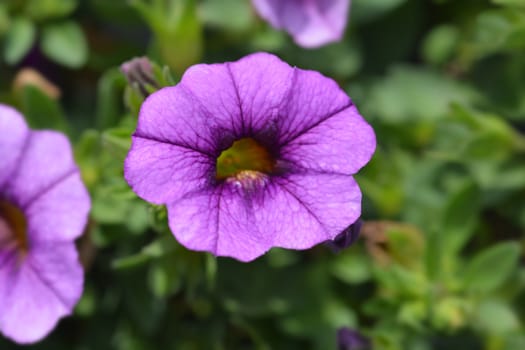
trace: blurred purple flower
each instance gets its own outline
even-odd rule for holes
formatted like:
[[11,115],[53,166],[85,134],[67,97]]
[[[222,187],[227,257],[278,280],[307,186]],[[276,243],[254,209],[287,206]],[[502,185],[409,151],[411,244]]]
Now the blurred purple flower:
[[337,334],[337,338],[338,350],[367,350],[371,348],[371,343],[369,339],[365,337],[357,331],[354,330],[347,327],[343,327],[338,330]]
[[361,192],[352,175],[368,162],[376,147],[374,131],[359,114],[352,102],[334,81],[316,72],[293,68],[275,56],[259,52],[235,62],[196,65],[188,69],[178,85],[161,89],[148,97],[141,108],[138,124],[125,165],[125,177],[138,196],[153,203],[167,205],[170,228],[180,243],[190,249],[210,252],[219,256],[230,256],[242,261],[253,260],[271,248],[307,249],[321,242],[333,239],[361,215]]
[[83,287],[83,274],[74,241],[81,234],[86,223],[90,200],[72,156],[70,144],[66,137],[59,133],[51,131],[30,131],[22,116],[11,107],[0,105],[0,217],[0,332],[18,343],[31,343],[42,339],[53,329],[60,318],[70,314],[81,295]]
[[361,228],[363,223],[361,219],[359,219],[351,225],[338,235],[332,240],[327,241],[326,244],[336,253],[340,252],[340,251],[345,249],[350,246],[358,239]]
[[298,45],[308,48],[315,48],[329,43],[338,41],[342,39],[347,22],[350,4],[350,0],[252,0],[253,3],[260,16],[266,20],[274,27],[278,29],[283,29],[290,33]]

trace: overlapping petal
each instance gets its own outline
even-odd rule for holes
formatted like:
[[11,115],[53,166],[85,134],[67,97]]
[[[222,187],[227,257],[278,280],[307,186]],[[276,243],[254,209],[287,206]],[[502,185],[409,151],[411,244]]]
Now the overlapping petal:
[[19,343],[30,343],[38,341],[44,337],[53,329],[60,318],[69,314],[81,296],[83,285],[83,276],[82,269],[78,261],[77,251],[73,242],[65,243],[49,243],[45,246],[41,245],[27,256],[24,262],[20,263],[20,257],[15,254],[9,255],[7,260],[0,261],[0,315],[0,328],[4,334]]
[[304,47],[311,48],[318,47],[328,43],[340,40],[343,36],[347,21],[350,4],[350,0],[252,0],[255,7],[261,16],[277,29],[284,29],[291,34],[295,41],[300,45]]
[[333,238],[359,217],[361,205],[361,193],[356,183],[350,175],[294,174],[283,177],[261,180],[254,184],[254,188],[248,188],[236,182],[226,182],[211,190],[200,192],[168,205],[170,228],[180,242],[190,249],[208,251],[220,256],[234,257],[242,261],[250,261],[263,254],[273,246],[296,249],[307,249],[323,241]]

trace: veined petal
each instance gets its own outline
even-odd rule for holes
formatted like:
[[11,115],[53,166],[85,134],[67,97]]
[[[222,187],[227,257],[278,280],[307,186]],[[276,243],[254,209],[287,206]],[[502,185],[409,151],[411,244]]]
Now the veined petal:
[[376,144],[375,133],[369,124],[360,116],[355,107],[351,106],[314,125],[306,132],[293,139],[281,149],[281,159],[292,162],[302,168],[333,173],[354,174],[370,160],[375,150]]
[[227,256],[235,258],[241,261],[250,261],[263,254],[271,247],[273,237],[258,226],[255,216],[258,210],[264,210],[264,194],[258,193],[264,188],[259,188],[257,192],[246,191],[234,183],[226,182],[208,191],[203,191],[168,205],[169,226],[178,241],[189,249],[210,252],[218,256]]
[[[189,68],[184,74],[179,84],[186,93],[203,117],[191,122],[202,124],[196,125],[196,129],[204,133],[204,137],[210,137],[214,139],[218,136],[222,138],[230,136],[232,140],[241,136],[245,132],[239,101],[237,89],[232,80],[230,72],[225,64],[198,64]],[[209,131],[219,133],[220,135],[210,135]],[[208,131],[204,131],[200,129],[207,129]]]
[[294,69],[274,55],[263,53],[256,53],[247,56],[237,61],[226,64],[231,73],[231,78],[238,93],[239,102],[245,127],[245,134],[253,134],[257,135],[261,131],[265,132],[273,128],[272,124],[276,124],[277,119],[281,118],[280,114],[282,105],[287,98],[292,88]]
[[18,162],[24,150],[24,145],[30,132],[21,114],[13,108],[0,104],[0,131],[1,135],[0,140],[0,192],[8,180],[16,170]]
[[281,226],[276,232],[273,244],[279,247],[294,249],[306,249],[326,240],[332,239],[358,219],[361,213],[361,191],[352,176],[347,175],[316,173],[306,173],[302,174],[291,174],[284,177],[274,179],[274,183],[279,187],[279,197],[276,197],[270,213],[275,213],[274,217],[268,217],[265,221],[276,221]]
[[74,243],[47,244],[34,247],[21,263],[16,255],[12,255],[7,261],[0,265],[0,325],[0,329],[3,334],[19,343],[32,343],[40,340],[44,337],[53,329],[60,318],[70,314],[81,296],[83,285],[83,272],[78,260],[78,256]]
[[74,172],[62,181],[49,189],[46,193],[41,195],[27,206],[25,212],[28,223],[28,233],[30,245],[34,245],[37,242],[54,242],[71,241],[77,238],[81,235],[86,224],[90,207],[90,198],[78,172]]
[[375,150],[375,135],[369,124],[362,118],[349,98],[337,85],[334,81],[314,71],[297,70],[292,91],[282,113],[283,117],[279,119],[279,139],[281,143],[280,154],[281,159],[290,161],[304,168],[320,171],[347,174],[354,174],[369,161]]
[[33,131],[30,135],[24,152],[19,162],[16,172],[12,174],[13,178],[9,180],[9,185],[6,189],[6,195],[15,204],[23,210],[33,201],[37,199],[69,177],[79,172],[74,162],[71,147],[69,141],[64,135],[57,132],[49,131]]
[[[134,141],[138,138],[147,139],[169,144],[211,156],[216,156],[217,144],[221,136],[214,127],[220,124],[215,115],[209,114],[202,104],[207,102],[202,101],[180,83],[176,86],[164,88],[149,96],[141,106],[137,128],[134,134]],[[224,87],[215,85],[214,89],[218,91]]]
[[134,136],[132,146],[125,162],[125,178],[135,192],[144,199],[157,204],[163,204],[178,200],[189,192],[193,192],[210,186],[210,182],[214,181],[215,171],[215,164],[213,159],[199,152],[164,141],[159,141],[139,136]]
[[291,87],[293,71],[290,66],[275,56],[265,53],[257,53],[245,57],[238,61],[224,64],[200,64],[189,68],[182,78],[181,83],[202,105],[209,117],[203,127],[232,133],[232,140],[247,136],[247,135],[256,136],[261,132],[265,132],[278,117],[281,104],[288,94]]
[[169,223],[172,231],[180,243],[190,249],[207,251],[219,256],[228,256],[243,261],[250,261],[261,255],[274,246],[296,249],[305,249],[324,241],[333,238],[357,219],[360,215],[361,192],[351,176],[324,174],[297,174],[279,178],[268,179],[256,183],[253,187],[227,181],[210,192],[202,192],[168,205]]

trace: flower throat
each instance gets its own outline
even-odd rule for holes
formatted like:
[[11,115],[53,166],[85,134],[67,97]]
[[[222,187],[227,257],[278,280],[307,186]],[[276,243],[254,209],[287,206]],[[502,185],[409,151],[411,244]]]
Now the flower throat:
[[267,150],[253,139],[251,138],[243,138],[234,142],[231,147],[223,151],[217,159],[216,168],[216,179],[223,180],[232,177],[237,177],[242,176],[247,173],[263,173],[268,174],[273,171],[275,162]]
[[27,251],[28,247],[27,234],[27,223],[24,215],[21,210],[17,207],[4,200],[0,200],[0,218],[6,221],[7,224],[19,249],[23,251]]

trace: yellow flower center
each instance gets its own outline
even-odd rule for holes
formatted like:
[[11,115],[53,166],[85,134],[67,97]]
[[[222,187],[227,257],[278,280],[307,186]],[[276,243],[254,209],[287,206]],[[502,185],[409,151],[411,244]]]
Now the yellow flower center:
[[263,173],[267,174],[271,173],[274,169],[275,162],[267,150],[252,138],[243,138],[234,142],[231,147],[221,153],[217,160],[216,167],[216,179],[221,180],[233,177],[243,178],[245,173],[253,176],[259,173]]
[[0,200],[0,218],[4,219],[8,226],[11,231],[12,236],[17,246],[21,251],[25,252],[28,250],[27,227],[27,222],[25,217],[21,210],[17,207],[6,201]]

